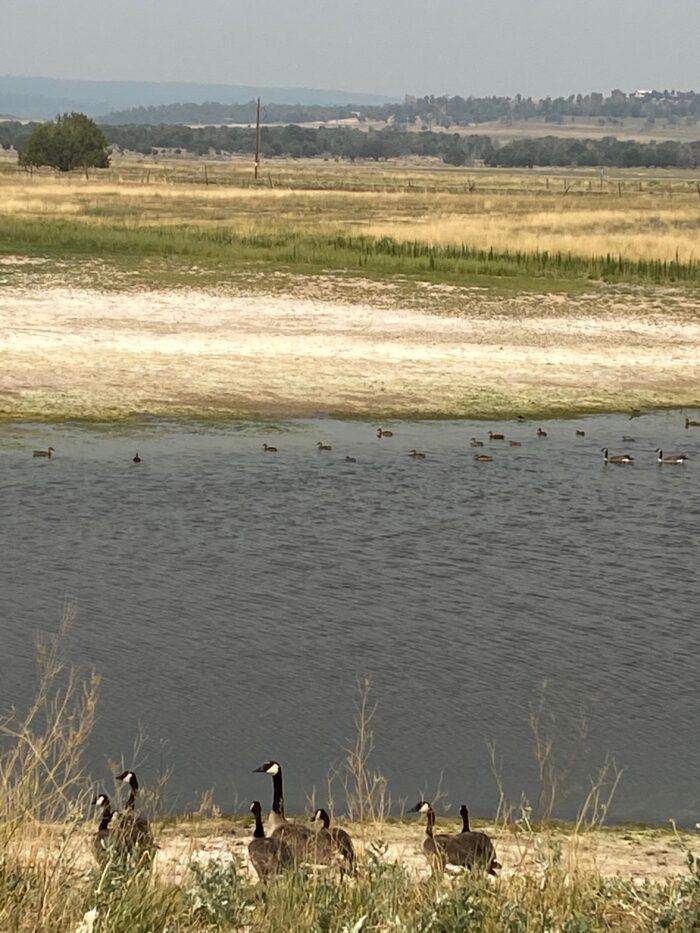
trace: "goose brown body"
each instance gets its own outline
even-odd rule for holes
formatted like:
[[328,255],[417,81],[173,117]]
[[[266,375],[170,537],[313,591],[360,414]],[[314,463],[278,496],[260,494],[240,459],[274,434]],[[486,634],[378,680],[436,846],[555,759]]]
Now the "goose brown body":
[[260,880],[265,881],[272,875],[277,874],[294,864],[294,857],[291,849],[284,838],[266,836],[262,820],[260,801],[253,801],[250,809],[255,819],[254,837],[248,847],[250,859]]

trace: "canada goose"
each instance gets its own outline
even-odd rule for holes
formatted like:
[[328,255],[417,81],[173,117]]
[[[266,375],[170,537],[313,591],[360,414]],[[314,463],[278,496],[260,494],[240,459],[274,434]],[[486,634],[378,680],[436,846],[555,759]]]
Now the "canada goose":
[[575,432],[575,435],[578,437],[584,437],[585,435],[585,431],[583,430],[578,430],[578,428]]
[[685,428],[687,429],[690,427],[700,427],[700,421],[696,420],[692,420],[686,417],[685,422]]
[[352,463],[356,463],[357,459],[354,457],[348,455],[348,456],[345,457],[345,462]]
[[667,454],[665,457],[661,449],[657,449],[656,451],[658,455],[657,460],[658,464],[682,464],[689,458],[684,454]]
[[388,437],[393,437],[393,432],[390,430],[385,430],[380,427],[377,431],[377,438]]
[[271,775],[273,782],[273,800],[268,822],[271,829],[271,838],[282,838],[291,849],[294,860],[298,863],[326,864],[332,860],[333,848],[330,837],[316,833],[307,826],[287,821],[284,812],[282,768],[278,762],[271,760],[254,769],[254,773],[265,773]]
[[419,801],[411,811],[426,815],[426,836],[423,843],[423,851],[427,859],[434,869],[444,870],[447,864],[471,868],[475,866],[484,868],[491,874],[495,874],[495,856],[492,845],[487,864],[483,841],[474,838],[478,835],[470,832],[451,835],[447,834],[434,834],[435,815],[431,805],[426,801]]
[[522,446],[521,442],[516,441],[514,440],[510,440],[509,442],[509,446],[512,447],[520,447]]
[[108,857],[108,847],[113,837],[109,825],[113,815],[109,798],[106,794],[100,793],[93,801],[93,805],[101,807],[102,811],[99,826],[93,838],[93,847],[98,863],[104,863]]
[[500,433],[494,433],[490,431],[489,432],[489,439],[493,441],[494,440],[504,440],[505,438],[504,434]]
[[141,459],[137,451],[135,455],[132,459],[133,463],[137,464],[141,462]]
[[426,454],[423,452],[419,452],[414,449],[409,452],[409,456],[415,459],[426,459]]
[[632,420],[637,417],[640,417],[642,413],[640,409],[632,409],[630,413],[629,420]]
[[495,870],[502,867],[500,863],[496,860],[495,852],[492,841],[486,833],[471,830],[469,820],[469,812],[465,804],[462,804],[459,812],[462,819],[462,832],[458,835],[471,835],[474,839],[475,852],[477,853],[478,862],[484,866],[489,874],[495,874]]
[[516,420],[520,423],[522,423],[526,421],[525,417],[521,415],[517,415],[516,418]]
[[604,463],[624,464],[634,463],[634,457],[628,454],[609,455],[607,448],[601,449],[604,456]]
[[332,841],[334,847],[343,858],[344,861],[350,869],[353,867],[355,856],[354,848],[350,834],[344,829],[337,827],[330,827],[330,817],[326,810],[321,808],[316,810],[312,822],[321,822],[323,831],[328,832]]
[[475,438],[471,438],[470,445],[472,447],[477,448],[481,448],[485,445],[484,444],[483,442]]
[[493,462],[493,457],[489,455],[483,454],[475,454],[474,457],[475,461],[480,462]]
[[319,441],[316,445],[319,450],[329,451],[333,450],[331,445],[323,444],[323,443]]
[[264,443],[262,446],[264,451],[267,452],[277,452],[277,448],[273,446],[269,446],[268,444]]
[[621,442],[628,443],[632,443],[636,442],[636,438],[630,436],[624,435],[623,436],[621,440],[623,441]]
[[253,814],[255,819],[255,827],[252,840],[248,846],[248,850],[251,861],[260,880],[265,881],[270,876],[279,872],[284,868],[294,863],[294,856],[288,844],[282,837],[266,837],[261,814],[261,805],[259,801],[253,801],[250,810]]
[[33,450],[32,456],[36,458],[43,457],[47,458],[51,458],[54,451],[54,447],[50,447],[46,450]]
[[537,432],[537,436],[540,437],[548,437],[547,432],[542,429],[538,427]]
[[116,830],[128,851],[148,851],[154,849],[154,843],[149,824],[145,816],[135,811],[135,802],[139,787],[138,781],[134,772],[127,770],[116,776],[116,779],[129,785],[130,793],[124,810],[118,813]]

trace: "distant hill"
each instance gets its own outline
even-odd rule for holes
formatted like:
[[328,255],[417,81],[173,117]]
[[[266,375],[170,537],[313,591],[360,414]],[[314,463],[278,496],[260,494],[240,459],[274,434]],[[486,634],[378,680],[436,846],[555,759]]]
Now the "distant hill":
[[100,117],[110,112],[142,107],[165,105],[186,101],[199,105],[213,100],[223,104],[243,104],[260,95],[267,102],[324,106],[341,105],[379,105],[396,100],[388,96],[308,88],[284,88],[184,82],[100,81],[58,79],[47,77],[29,77],[6,75],[0,77],[0,112],[24,119],[53,119],[58,112],[77,110],[93,117]]

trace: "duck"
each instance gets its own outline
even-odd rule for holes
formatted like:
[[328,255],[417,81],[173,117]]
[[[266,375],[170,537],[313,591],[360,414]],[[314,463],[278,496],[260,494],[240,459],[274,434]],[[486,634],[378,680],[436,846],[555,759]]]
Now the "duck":
[[575,436],[580,437],[585,437],[585,432],[586,431],[577,429],[575,432]]
[[380,427],[377,430],[377,438],[388,437],[393,437],[393,431],[389,430],[385,430]]
[[41,458],[39,457],[47,458],[51,459],[54,448],[50,446],[47,450],[33,450],[32,456],[36,458]]
[[485,833],[478,831],[472,831],[470,827],[469,816],[469,812],[466,805],[462,803],[459,813],[462,819],[462,831],[459,835],[471,835],[474,839],[475,850],[481,863],[486,866],[488,874],[495,874],[495,870],[502,867],[500,863],[496,860],[494,847],[491,838]]
[[537,432],[537,436],[540,437],[546,437],[548,436],[546,431],[545,431],[539,427],[538,426]]
[[266,773],[272,777],[273,785],[273,798],[268,823],[271,829],[271,838],[282,839],[289,846],[295,863],[326,864],[331,863],[333,856],[333,847],[330,835],[318,834],[308,827],[286,820],[284,809],[282,767],[278,761],[269,760],[254,770],[254,773]]
[[700,421],[696,420],[692,420],[686,417],[685,420],[685,428],[687,429],[691,427],[700,427]]
[[634,462],[634,457],[628,454],[609,455],[607,447],[600,450],[603,454],[605,464],[611,463],[616,464],[628,464]]
[[491,431],[489,431],[489,438],[491,441],[496,440],[504,440],[506,436],[502,433],[495,433]]
[[347,455],[345,458],[345,462],[350,463],[355,463],[357,462],[357,458],[352,456]]
[[135,455],[132,459],[133,463],[137,464],[141,462],[141,459],[137,451]]
[[332,446],[319,441],[316,445],[319,450],[326,451],[330,451],[332,450]]
[[485,454],[475,454],[474,457],[475,461],[480,462],[493,462],[493,457],[489,455]]
[[269,446],[268,444],[264,443],[262,446],[264,451],[267,452],[277,452],[277,447],[273,446]]
[[674,464],[683,464],[689,458],[684,454],[668,454],[664,456],[663,451],[659,448],[657,448],[657,463],[665,465]]
[[103,808],[98,828],[93,837],[93,849],[98,863],[102,864],[108,859],[109,853],[109,846],[113,838],[113,835],[110,829],[110,824],[113,814],[109,797],[104,793],[99,793],[93,801],[93,805]]
[[260,802],[256,800],[251,803],[250,811],[254,814],[255,824],[253,838],[248,847],[248,853],[254,868],[260,880],[265,882],[271,875],[280,873],[283,869],[294,864],[294,857],[291,849],[285,840],[280,837],[267,837],[263,826],[261,806]]
[[315,812],[311,822],[320,822],[322,825],[322,831],[329,833],[331,839],[335,849],[342,857],[345,865],[350,869],[354,866],[355,854],[354,848],[350,834],[342,828],[330,826],[330,817],[327,811],[322,808],[318,808]]
[[415,459],[426,459],[426,455],[424,452],[420,452],[414,449],[409,452],[409,456]]
[[484,443],[476,438],[472,437],[470,441],[470,446],[474,448],[482,448],[484,447]]
[[422,848],[426,858],[434,870],[444,870],[448,864],[469,868],[482,867],[490,874],[495,874],[495,868],[498,864],[495,860],[495,853],[492,846],[488,849],[475,833],[434,834],[435,816],[431,803],[421,800],[409,811],[426,815],[426,833]]
[[136,797],[139,790],[139,785],[135,772],[128,769],[115,777],[129,786],[130,790],[129,796],[124,810],[118,813],[116,830],[128,852],[151,852],[155,847],[148,820],[145,816],[136,812],[135,807]]

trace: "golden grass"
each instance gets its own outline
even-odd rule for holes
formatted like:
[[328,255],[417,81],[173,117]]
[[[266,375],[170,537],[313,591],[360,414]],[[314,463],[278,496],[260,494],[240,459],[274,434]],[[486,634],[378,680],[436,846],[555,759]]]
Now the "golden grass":
[[409,165],[345,165],[314,160],[267,162],[263,183],[253,187],[249,165],[241,161],[207,163],[184,159],[152,164],[116,160],[111,170],[93,172],[89,180],[77,175],[58,177],[42,172],[31,177],[7,166],[0,174],[1,214],[47,218],[68,216],[94,224],[120,222],[142,225],[189,223],[199,226],[226,226],[238,232],[274,233],[307,228],[328,233],[353,232],[440,244],[464,244],[484,249],[564,252],[586,257],[613,254],[633,260],[688,260],[700,258],[700,203],[694,172],[633,170],[608,172],[602,181],[595,170],[524,170],[462,169]]

